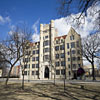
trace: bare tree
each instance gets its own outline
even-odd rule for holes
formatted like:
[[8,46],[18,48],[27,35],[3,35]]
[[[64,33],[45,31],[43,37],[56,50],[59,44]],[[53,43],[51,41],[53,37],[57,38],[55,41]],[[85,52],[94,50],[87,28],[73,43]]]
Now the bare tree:
[[85,18],[87,15],[87,10],[89,6],[90,8],[90,5],[93,10],[93,12],[90,12],[93,17],[97,14],[99,14],[99,16],[98,18],[97,16],[96,21],[99,20],[99,21],[99,23],[98,23],[100,29],[100,24],[99,24],[100,23],[100,19],[99,18],[100,18],[100,9],[98,9],[97,10],[96,5],[98,5],[100,2],[99,0],[57,0],[59,4],[58,9],[57,7],[58,14],[65,17],[72,14],[73,13],[71,9],[73,8],[77,10],[76,11],[74,10],[76,13],[80,13],[75,17],[71,16],[73,17],[69,17],[74,20],[71,21],[76,23],[75,24],[79,27],[82,23],[83,25],[83,19],[85,22]]
[[[23,58],[23,64],[22,68],[23,66],[22,73],[23,78],[22,81],[22,89],[24,89],[24,76],[25,68],[28,67],[29,67],[28,76],[30,73],[30,66],[28,66],[28,61],[29,63],[31,56],[32,58],[32,54],[30,50],[29,52],[30,48],[32,49],[32,47],[30,47],[31,42],[28,42],[28,43],[24,51]],[[29,78],[28,81],[29,83]]]
[[92,68],[92,72],[93,80],[95,80],[95,73],[94,64],[95,58],[100,58],[100,33],[95,33],[97,34],[90,35],[85,38],[84,38],[82,42],[84,43],[82,43],[83,51],[82,49],[83,57],[85,57],[87,60],[88,61],[91,63]]
[[10,76],[10,74],[12,70],[12,69],[15,65],[24,55],[26,48],[27,45],[31,39],[31,32],[27,27],[25,24],[24,26],[20,27],[22,26],[16,26],[15,30],[13,30],[11,35],[9,34],[6,40],[5,39],[2,43],[3,46],[1,50],[0,48],[0,54],[2,55],[3,59],[0,59],[2,62],[7,62],[10,66],[10,68],[6,81],[5,85],[6,83],[6,87]]

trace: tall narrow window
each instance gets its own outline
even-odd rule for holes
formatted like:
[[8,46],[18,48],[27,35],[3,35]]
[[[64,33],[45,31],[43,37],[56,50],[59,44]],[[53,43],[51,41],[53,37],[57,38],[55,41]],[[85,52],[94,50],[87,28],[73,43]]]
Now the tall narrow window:
[[74,35],[71,35],[70,38],[70,40],[74,40]]
[[55,65],[58,66],[60,65],[59,62],[55,62]]
[[61,58],[64,58],[65,57],[64,53],[61,53]]
[[40,60],[39,59],[39,57],[36,57],[36,61]]
[[59,59],[59,54],[56,54],[55,57],[57,59]]
[[35,61],[35,57],[32,57],[32,61]]
[[24,75],[27,75],[27,71],[24,71]]
[[61,66],[65,66],[65,61],[61,61]]
[[55,51],[58,51],[59,50],[59,46],[56,46],[55,49]]
[[34,75],[34,71],[32,71],[32,75]]
[[71,48],[75,48],[75,42],[71,42]]
[[65,70],[63,68],[61,71],[62,76],[63,75],[65,75]]
[[69,49],[69,43],[67,43],[67,49]]
[[33,51],[33,54],[35,54],[35,51]]
[[60,70],[56,70],[56,75],[60,75]]
[[39,68],[39,64],[36,64],[36,68]]
[[60,50],[64,50],[64,45],[60,45]]
[[35,68],[35,64],[32,64],[32,68]]

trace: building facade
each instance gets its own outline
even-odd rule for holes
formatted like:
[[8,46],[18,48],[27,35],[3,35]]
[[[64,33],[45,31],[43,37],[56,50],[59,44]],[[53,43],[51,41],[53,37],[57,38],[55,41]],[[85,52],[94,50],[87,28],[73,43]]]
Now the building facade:
[[78,68],[83,66],[82,56],[81,51],[81,38],[79,34],[71,27],[67,35],[62,36],[58,37],[58,33],[54,26],[54,22],[55,21],[51,20],[50,24],[45,24],[47,25],[40,24],[40,40],[39,42],[31,43],[30,42],[29,47],[26,52],[26,53],[21,62],[21,63],[24,69],[25,67],[24,73],[25,79],[33,80],[36,79],[44,79],[48,78],[49,79],[53,79],[54,77],[57,79],[64,79],[62,78],[70,79],[74,77],[77,73],[76,72]]
[[2,69],[0,69],[0,77],[2,77]]
[[20,67],[22,66],[18,65],[18,66],[14,66],[12,69],[11,74],[12,77],[18,77],[19,79],[20,75],[21,68]]

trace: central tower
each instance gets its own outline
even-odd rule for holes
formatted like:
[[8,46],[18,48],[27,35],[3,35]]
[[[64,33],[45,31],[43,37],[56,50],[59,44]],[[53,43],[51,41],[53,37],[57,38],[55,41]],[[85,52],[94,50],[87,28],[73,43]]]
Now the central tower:
[[45,24],[47,25],[40,24],[40,48],[39,52],[40,50],[39,55],[39,78],[42,79],[46,78],[45,75],[46,72],[44,71],[47,71],[46,69],[48,69],[48,76],[50,77],[48,78],[53,78],[53,73],[52,75],[54,68],[53,69],[54,65],[54,39],[57,35],[57,32],[55,28],[54,27],[54,22],[55,21],[51,20],[50,24]]

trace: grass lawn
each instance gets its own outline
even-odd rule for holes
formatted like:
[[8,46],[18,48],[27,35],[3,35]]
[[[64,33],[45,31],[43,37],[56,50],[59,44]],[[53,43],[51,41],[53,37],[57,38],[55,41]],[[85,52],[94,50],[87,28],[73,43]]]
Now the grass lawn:
[[[32,83],[25,83],[25,88],[23,91],[21,88],[21,84],[19,83],[10,83],[9,82],[8,87],[5,87],[3,82],[1,82],[0,85],[0,100],[100,100],[100,85],[98,84],[99,85],[93,84],[66,84],[66,89],[64,93],[64,91],[63,84],[56,84],[55,86],[51,83],[41,83],[43,84],[37,83],[38,84]],[[85,87],[82,90],[81,85]]]

